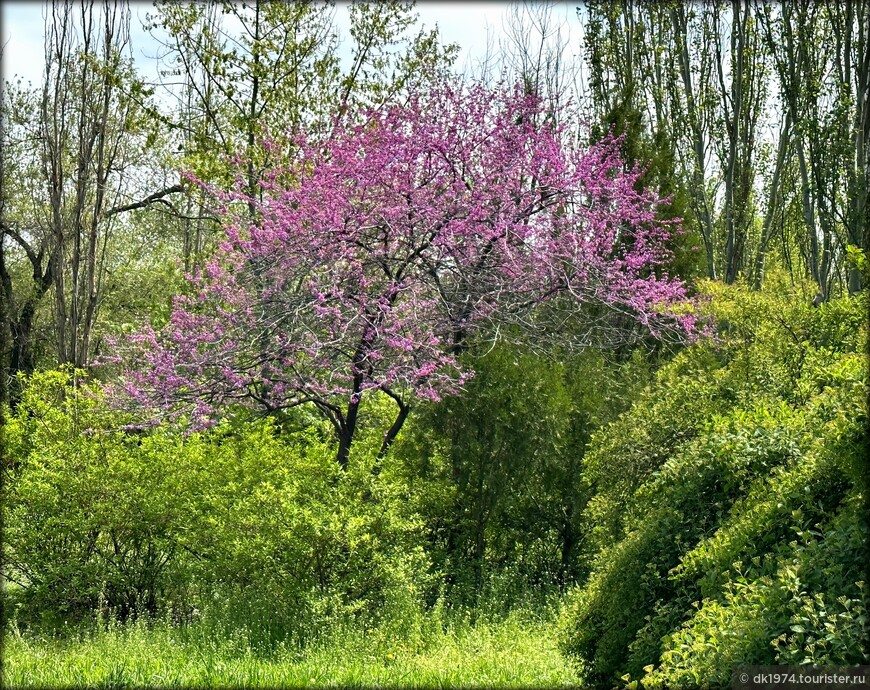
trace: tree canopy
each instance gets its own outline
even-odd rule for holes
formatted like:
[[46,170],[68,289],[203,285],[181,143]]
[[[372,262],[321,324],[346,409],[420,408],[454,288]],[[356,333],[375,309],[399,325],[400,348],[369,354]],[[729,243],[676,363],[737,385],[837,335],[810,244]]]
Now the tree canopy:
[[[617,141],[609,138],[585,150],[567,145],[562,129],[537,124],[542,102],[517,87],[492,89],[443,81],[432,92],[411,94],[406,102],[371,114],[362,124],[337,125],[327,140],[297,136],[278,167],[271,169],[253,197],[240,179],[234,191],[211,190],[229,220],[219,252],[193,280],[193,294],[176,298],[170,320],[162,330],[149,327],[129,340],[141,346],[124,390],[135,403],[192,415],[196,425],[207,425],[226,402],[239,401],[273,411],[311,403],[331,421],[340,439],[339,461],[345,465],[361,398],[367,391],[383,391],[397,401],[402,416],[410,397],[433,399],[457,392],[471,373],[455,357],[472,338],[497,339],[507,326],[545,328],[534,316],[537,307],[559,298],[605,308],[589,328],[580,323],[581,345],[591,345],[598,329],[625,341],[638,336],[634,321],[656,336],[690,336],[699,327],[690,310],[674,309],[687,295],[680,279],[656,276],[654,269],[669,258],[666,242],[672,225],[656,218],[657,196],[635,188],[638,170],[625,171]],[[546,329],[559,331],[559,324],[548,320]]]

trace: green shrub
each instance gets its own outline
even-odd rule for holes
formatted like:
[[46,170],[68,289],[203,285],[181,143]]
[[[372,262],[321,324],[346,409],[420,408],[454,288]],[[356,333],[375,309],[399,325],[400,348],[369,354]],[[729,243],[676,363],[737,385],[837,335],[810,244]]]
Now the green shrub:
[[210,614],[229,624],[242,624],[259,630],[264,641],[273,642],[295,636],[301,642],[313,632],[327,626],[341,626],[361,617],[375,626],[391,620],[395,626],[413,626],[420,606],[420,592],[427,584],[429,565],[418,536],[420,525],[408,507],[408,498],[388,457],[377,474],[372,472],[373,455],[356,455],[346,474],[335,464],[333,447],[310,432],[277,434],[273,423],[265,420],[239,433],[230,429],[218,430],[211,441],[218,449],[199,470],[195,480],[196,542],[202,552],[197,577],[211,586]]
[[596,491],[585,513],[597,547],[591,578],[569,595],[560,622],[561,647],[581,660],[587,682],[669,687],[728,684],[732,665],[816,662],[839,664],[866,663],[866,597],[861,576],[868,530],[857,509],[866,498],[864,464],[867,442],[866,362],[863,354],[865,297],[839,300],[815,309],[783,289],[763,292],[711,284],[709,308],[720,328],[717,342],[692,346],[664,367],[627,414],[595,434],[584,469],[586,480]]
[[303,641],[316,631],[363,617],[374,625],[389,621],[397,630],[417,625],[421,589],[427,587],[429,565],[419,537],[420,525],[411,508],[407,487],[389,458],[373,473],[373,453],[361,442],[349,472],[341,472],[334,460],[334,449],[313,427],[303,431],[282,431],[272,419],[222,424],[207,432],[185,435],[164,427],[136,431],[124,430],[122,417],[107,410],[96,387],[74,386],[78,373],[64,370],[36,374],[25,384],[23,397],[2,434],[9,458],[5,488],[4,574],[9,581],[10,613],[21,625],[55,626],[95,617],[164,616],[183,621],[203,619],[214,628],[246,627],[264,645],[291,638]]
[[869,656],[864,644],[868,632],[863,575],[866,559],[867,526],[859,495],[852,494],[838,513],[824,524],[804,529],[791,525],[798,538],[746,563],[738,560],[730,566],[715,595],[696,602],[691,617],[665,636],[659,663],[649,665],[641,683],[648,688],[682,687],[706,683],[713,686],[729,685],[733,666],[743,664],[765,665],[788,664],[846,665],[867,663]]
[[4,574],[11,584],[8,594],[19,621],[51,624],[77,620],[100,609],[110,609],[122,619],[139,610],[155,613],[161,603],[181,596],[189,580],[179,536],[190,522],[179,496],[189,491],[179,440],[160,435],[129,434],[121,430],[121,418],[106,412],[95,389],[76,383],[80,374],[67,369],[36,374],[24,385],[22,399],[2,431],[7,453],[5,488]]

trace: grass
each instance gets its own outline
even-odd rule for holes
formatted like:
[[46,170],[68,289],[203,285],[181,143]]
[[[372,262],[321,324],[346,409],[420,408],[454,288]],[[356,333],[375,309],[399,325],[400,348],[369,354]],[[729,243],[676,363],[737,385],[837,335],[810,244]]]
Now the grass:
[[248,644],[244,631],[219,638],[208,636],[194,625],[185,629],[162,623],[110,624],[107,628],[54,637],[23,634],[12,628],[4,637],[3,687],[84,687],[362,687],[565,687],[579,683],[575,668],[556,650],[550,624],[512,615],[503,621],[443,626],[415,639],[392,637],[379,631],[352,630],[332,634],[300,651],[280,647],[267,653],[259,653]]

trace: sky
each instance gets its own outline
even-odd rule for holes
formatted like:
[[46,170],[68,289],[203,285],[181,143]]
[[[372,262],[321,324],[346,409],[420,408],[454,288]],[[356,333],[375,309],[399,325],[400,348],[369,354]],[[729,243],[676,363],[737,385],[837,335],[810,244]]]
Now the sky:
[[[457,62],[458,70],[473,69],[486,54],[488,33],[495,47],[511,8],[509,2],[437,2],[422,0],[416,6],[422,24],[430,28],[437,25],[445,42],[459,44],[461,50]],[[3,78],[12,81],[19,78],[35,85],[42,81],[44,18],[46,3],[3,0],[2,8]],[[146,79],[156,79],[157,67],[155,42],[141,26],[146,14],[154,8],[150,2],[132,1],[131,46],[138,71]],[[553,17],[565,18],[566,29],[576,28],[576,2],[554,3]],[[348,2],[337,2],[336,21],[339,26],[347,26]]]

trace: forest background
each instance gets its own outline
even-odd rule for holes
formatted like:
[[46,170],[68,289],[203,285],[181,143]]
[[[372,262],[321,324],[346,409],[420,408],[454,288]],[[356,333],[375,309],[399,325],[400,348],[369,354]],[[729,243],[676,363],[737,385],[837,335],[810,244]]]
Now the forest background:
[[[4,683],[23,685],[299,684],[692,686],[729,684],[733,664],[870,664],[867,647],[867,334],[870,18],[864,2],[585,2],[574,14],[561,5],[506,5],[506,21],[481,59],[457,70],[458,51],[405,4],[286,4],[249,3],[155,4],[146,21],[162,56],[153,84],[131,58],[131,7],[119,2],[46,5],[44,75],[37,84],[4,79],[0,164],[0,406],[2,410]],[[147,377],[171,343],[210,352],[194,326],[174,336],[180,306],[214,294],[202,280],[230,261],[238,217],[268,228],[256,212],[333,159],[293,166],[300,131],[314,142],[376,142],[365,128],[391,112],[416,112],[413,127],[439,108],[408,110],[419,94],[512,92],[536,103],[519,118],[496,98],[488,116],[576,151],[604,151],[616,135],[621,162],[607,174],[644,199],[670,233],[661,261],[640,265],[636,286],[679,281],[686,293],[668,307],[707,325],[701,336],[647,327],[663,314],[586,291],[575,301],[543,304],[513,320],[482,319],[436,362],[473,374],[421,398],[422,378],[397,380],[273,402],[258,379],[229,389],[209,378],[209,424],[198,425],[183,386],[156,404]],[[616,243],[621,258],[644,248],[625,230]],[[156,337],[131,360],[128,348],[151,326]],[[491,294],[517,293],[518,279]]]

